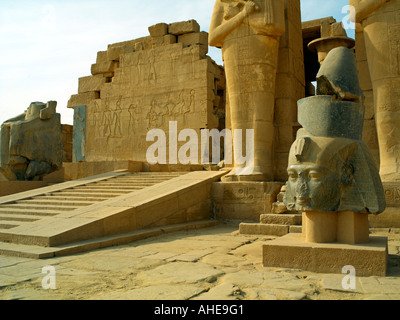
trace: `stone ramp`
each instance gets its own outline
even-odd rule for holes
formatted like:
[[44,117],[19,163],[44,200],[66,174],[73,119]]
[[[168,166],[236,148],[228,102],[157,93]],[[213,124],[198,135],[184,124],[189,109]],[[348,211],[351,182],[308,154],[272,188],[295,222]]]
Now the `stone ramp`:
[[211,183],[219,180],[226,172],[199,171],[187,173],[139,173],[115,172],[65,183],[19,194],[0,198],[0,254],[22,256],[36,258],[46,258],[58,255],[84,251],[93,248],[123,243],[132,239],[147,237],[147,235],[169,229],[176,230],[214,224],[209,221],[211,214],[211,204],[210,195]]

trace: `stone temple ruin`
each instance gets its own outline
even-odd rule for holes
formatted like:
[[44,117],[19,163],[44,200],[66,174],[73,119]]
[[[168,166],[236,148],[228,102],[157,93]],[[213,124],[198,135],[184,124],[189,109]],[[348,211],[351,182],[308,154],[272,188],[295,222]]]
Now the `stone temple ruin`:
[[[362,275],[386,275],[387,239],[369,237],[369,227],[400,228],[400,222],[399,95],[400,68],[399,51],[399,0],[367,5],[362,1],[349,1],[356,9],[356,40],[349,38],[342,24],[331,17],[301,22],[300,0],[262,0],[232,2],[216,0],[209,34],[194,20],[150,26],[147,37],[108,45],[107,49],[98,53],[89,75],[78,80],[78,92],[72,94],[67,107],[74,109],[74,126],[60,125],[54,102],[32,104],[26,113],[3,124],[1,134],[0,253],[40,259],[75,253],[125,243],[166,232],[211,226],[223,219],[240,221],[239,233],[280,236],[260,252],[264,265],[336,273],[346,264],[357,265]],[[222,49],[224,65],[220,66],[207,55],[209,45]],[[252,147],[254,152],[250,169],[236,160]],[[35,157],[29,158],[24,152],[33,146],[29,141],[36,141]],[[204,148],[198,144],[205,131],[208,142]],[[253,140],[244,142],[248,130],[253,130]],[[223,140],[211,139],[212,132],[222,134]],[[229,149],[235,156],[232,162],[227,161]],[[149,161],[149,149],[158,161]],[[227,131],[233,134],[233,142],[227,140]],[[359,262],[367,256],[370,263]],[[338,249],[346,252],[338,258]],[[235,141],[241,141],[240,151]]]

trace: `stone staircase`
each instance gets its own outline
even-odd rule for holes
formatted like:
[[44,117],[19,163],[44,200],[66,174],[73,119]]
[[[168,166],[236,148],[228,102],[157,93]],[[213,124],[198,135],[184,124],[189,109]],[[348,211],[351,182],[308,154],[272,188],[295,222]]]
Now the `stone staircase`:
[[217,222],[210,220],[210,194],[211,184],[225,174],[220,172],[189,172],[163,173],[147,172],[133,173],[118,171],[64,183],[0,198],[0,254],[34,258],[46,258],[75,253],[111,245],[120,244],[161,233],[213,225]]
[[89,182],[86,184],[42,194],[28,198],[14,201],[0,205],[0,229],[10,229],[49,217],[53,217],[63,213],[72,211],[120,196],[137,191],[180,176],[186,173],[136,173],[113,176],[104,180]]

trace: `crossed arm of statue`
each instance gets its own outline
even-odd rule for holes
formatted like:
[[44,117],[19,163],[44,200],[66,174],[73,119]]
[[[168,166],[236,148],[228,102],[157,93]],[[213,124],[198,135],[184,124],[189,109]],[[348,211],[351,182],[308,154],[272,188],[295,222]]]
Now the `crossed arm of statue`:
[[353,13],[352,12],[351,20],[354,22],[360,22],[367,18],[370,14],[377,10],[385,4],[391,0],[350,0],[350,5],[352,5],[355,9]]
[[226,14],[224,6],[221,1],[217,0],[215,4],[210,27],[209,34],[209,46],[222,47],[224,41],[228,35],[246,19],[246,18],[259,9],[256,4],[252,1],[239,1],[239,4],[243,6],[243,9],[237,14],[232,17]]

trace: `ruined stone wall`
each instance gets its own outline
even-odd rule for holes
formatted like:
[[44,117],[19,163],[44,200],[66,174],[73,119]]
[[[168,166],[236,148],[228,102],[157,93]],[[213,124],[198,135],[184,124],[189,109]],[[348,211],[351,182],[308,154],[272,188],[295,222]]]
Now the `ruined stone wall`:
[[208,34],[200,31],[200,27],[195,20],[168,24],[162,23],[149,28],[150,36],[130,41],[109,45],[107,51],[98,52],[96,64],[92,65],[91,76],[80,78],[78,94],[71,97],[68,107],[72,108],[86,104],[86,136],[85,161],[108,161],[123,160],[146,161],[146,150],[155,142],[146,142],[146,136],[150,129],[162,129],[166,133],[168,142],[169,121],[177,121],[179,131],[183,129],[194,129],[201,138],[200,129],[221,129],[221,120],[224,116],[224,80],[223,70],[208,55]]

